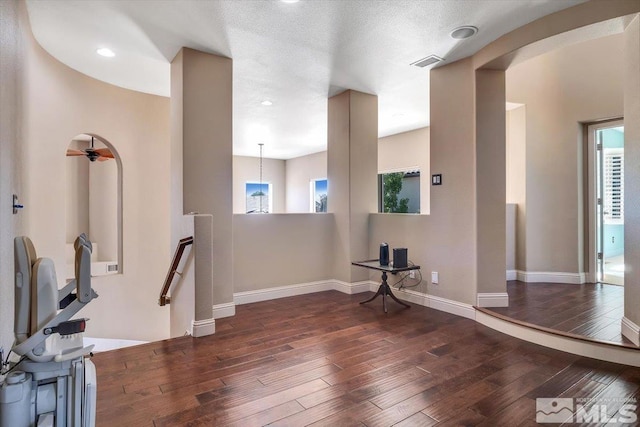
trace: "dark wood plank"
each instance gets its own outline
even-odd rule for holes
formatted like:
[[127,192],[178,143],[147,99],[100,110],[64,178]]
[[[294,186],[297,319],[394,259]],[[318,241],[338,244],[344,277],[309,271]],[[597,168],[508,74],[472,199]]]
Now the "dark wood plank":
[[488,309],[486,310],[519,321],[573,336],[630,347],[636,347],[621,334],[621,321],[624,310],[624,287],[599,283],[578,285],[549,283],[528,284],[518,281],[509,281],[506,286],[509,297],[509,307]]
[[436,425],[437,421],[422,413],[419,412],[394,425],[394,427],[430,427]]
[[[640,369],[579,357],[509,337],[470,320],[418,306],[390,311],[385,315],[379,307],[372,308],[358,305],[363,295],[347,295],[332,291],[239,306],[235,317],[217,320],[215,335],[198,339],[183,337],[94,355],[98,376],[97,426],[148,426],[259,425],[290,426],[311,425],[380,426],[535,425],[535,399],[540,397],[605,398],[639,398]],[[588,292],[583,291],[569,300],[593,313],[610,313],[617,296],[605,300],[609,306],[598,308],[588,301]],[[534,306],[520,309],[532,319],[536,307],[544,307],[544,297],[560,295],[567,292],[548,287],[532,301]],[[618,405],[610,408],[612,414],[622,408]]]

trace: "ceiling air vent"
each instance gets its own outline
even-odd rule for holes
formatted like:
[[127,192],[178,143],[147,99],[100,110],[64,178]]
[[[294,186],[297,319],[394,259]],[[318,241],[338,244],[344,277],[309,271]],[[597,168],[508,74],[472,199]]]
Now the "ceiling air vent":
[[437,63],[443,61],[443,58],[441,58],[435,55],[430,55],[426,57],[415,62],[410,64],[410,65],[422,68],[424,68]]

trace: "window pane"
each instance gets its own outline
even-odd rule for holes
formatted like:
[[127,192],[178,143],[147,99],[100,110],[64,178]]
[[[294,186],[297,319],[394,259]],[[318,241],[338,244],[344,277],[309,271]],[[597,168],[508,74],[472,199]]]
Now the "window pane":
[[271,196],[270,191],[270,183],[246,183],[246,213],[269,213],[270,209],[270,201]]
[[323,180],[316,180],[314,183],[314,204],[315,212],[318,213],[323,212],[327,212],[327,180],[325,179]]
[[379,212],[390,213],[420,213],[420,175],[419,171],[410,171],[406,172],[398,172],[379,174]]

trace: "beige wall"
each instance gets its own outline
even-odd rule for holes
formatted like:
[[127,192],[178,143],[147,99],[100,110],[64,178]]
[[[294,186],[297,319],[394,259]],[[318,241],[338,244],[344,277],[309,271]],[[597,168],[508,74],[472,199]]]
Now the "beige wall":
[[500,37],[480,50],[472,57],[475,68],[500,69],[506,69],[510,66],[545,52],[574,43],[578,40],[586,40],[598,35],[613,34],[622,30],[629,15],[640,13],[640,3],[634,0],[591,0],[546,16],[514,30]]
[[335,225],[333,214],[274,214],[272,215],[234,215],[234,264],[235,292],[241,292],[279,286],[326,280],[333,278],[333,256]]
[[424,277],[428,280],[431,271],[438,271],[440,285],[428,285],[429,294],[471,304],[475,304],[476,288],[475,187],[474,104],[473,72],[471,59],[466,59],[431,71],[431,82],[430,173],[442,173],[443,185],[431,187],[431,200],[430,215],[375,214],[370,216],[370,256],[376,257],[381,240],[387,242],[393,247],[408,247],[409,257],[414,263],[421,265]]
[[[526,221],[524,254],[518,253],[518,268],[530,271],[580,273],[584,248],[579,244],[582,232],[581,177],[582,173],[581,152],[582,137],[580,122],[623,116],[623,38],[621,34],[580,43],[550,52],[514,66],[507,71],[507,101],[525,104],[526,136],[526,194],[511,193],[512,197],[526,200],[526,213]],[[519,245],[519,253],[524,249]]]
[[514,241],[514,248],[515,258],[511,269],[526,270],[526,105],[507,111],[506,154],[506,202],[515,205],[515,225],[511,229],[515,232]]
[[512,271],[516,269],[516,217],[517,205],[509,203],[506,206],[506,271]]
[[[248,182],[256,183],[260,182],[260,161],[258,157],[233,156],[233,214],[240,214],[246,212],[246,201],[245,184]],[[273,213],[282,213],[286,212],[286,173],[285,160],[271,159],[264,158],[263,163],[262,182],[271,184],[273,201]]]
[[[176,276],[170,290],[170,296],[171,300],[168,308],[170,312],[170,337],[176,337],[183,336],[187,331],[191,333],[193,321],[195,320],[195,270],[194,261],[195,257],[194,246],[190,245],[185,248],[180,265],[179,264],[178,269],[182,274]],[[172,251],[175,253],[179,239],[194,235],[194,215],[183,215],[181,221],[172,219],[172,227],[175,227],[174,232],[179,238],[174,241],[172,236]]]
[[[81,314],[92,318],[89,328],[90,335],[105,336],[107,321],[112,334],[121,338],[156,339],[169,329],[167,311],[156,306],[155,295],[165,273],[158,265],[169,265],[169,212],[181,203],[182,170],[175,160],[183,155],[178,145],[168,143],[169,104],[166,99],[134,93],[97,82],[70,70],[49,57],[27,34],[27,68],[23,74],[18,60],[7,62],[5,52],[15,47],[11,37],[13,2],[0,2],[2,9],[2,120],[1,197],[7,190],[5,178],[13,172],[6,164],[5,149],[15,149],[15,143],[7,143],[6,134],[12,137],[18,130],[3,126],[7,117],[15,124],[15,114],[24,114],[25,190],[27,233],[33,237],[40,253],[55,258],[59,272],[64,266],[64,229],[50,224],[65,224],[65,189],[63,181],[50,178],[64,175],[64,151],[70,139],[78,133],[93,132],[102,135],[115,145],[122,156],[124,179],[125,274],[94,280],[94,286],[101,296]],[[396,246],[408,246],[411,260],[421,264],[424,272],[440,272],[440,285],[428,287],[431,294],[463,302],[474,303],[476,290],[476,233],[474,63],[485,63],[520,46],[525,41],[547,36],[580,20],[583,15],[572,10],[566,13],[567,24],[538,25],[542,30],[525,37],[519,32],[505,42],[502,38],[473,58],[447,65],[431,71],[431,173],[443,173],[443,186],[432,187],[430,215],[369,215],[369,232],[352,236],[368,239],[370,256],[376,256],[379,242],[385,240]],[[326,259],[321,255],[334,254],[350,259],[347,253],[338,253],[341,244],[333,234],[338,215],[241,215],[234,218],[234,236],[224,241],[236,245],[234,268],[236,291],[337,277],[335,270],[326,276],[337,258]],[[563,162],[543,157],[549,141],[540,146],[527,146],[527,154],[533,161],[527,163],[526,182],[547,187],[557,185],[557,180],[547,179],[529,171],[534,166],[539,172]],[[3,295],[13,286],[9,270],[12,251],[9,235],[16,228],[15,219],[0,214],[2,229],[0,276]],[[19,75],[26,81],[22,112],[13,109],[15,95],[4,85],[8,74],[11,81]],[[557,97],[557,88],[544,86],[539,89],[548,99],[554,99],[553,113],[562,113],[566,106]],[[12,307],[1,297],[2,343],[9,341],[6,336],[7,313]],[[540,128],[549,125],[526,105],[526,122]],[[542,68],[537,72],[550,86],[568,73],[562,70],[557,77]],[[579,263],[558,256],[563,271]],[[559,175],[560,180],[571,180],[578,167],[569,165],[567,175]],[[568,249],[569,256],[577,259],[576,238]],[[637,106],[637,86],[633,84],[631,107]],[[577,146],[575,131],[572,138],[553,137]],[[291,259],[308,268],[289,270]],[[335,198],[346,206],[351,202],[337,194]],[[177,106],[171,114],[190,114]],[[308,254],[319,256],[319,262],[311,263]],[[169,192],[151,190],[172,187],[170,204]],[[154,162],[145,161],[149,152],[154,152]],[[576,83],[582,80],[582,74],[570,76]],[[564,221],[569,214],[563,210],[559,220]],[[637,233],[626,242],[636,244]],[[562,192],[553,202],[564,202]],[[144,328],[130,328],[133,323],[143,324]],[[309,241],[318,242],[317,247],[308,248]],[[334,129],[342,137],[346,129]],[[600,59],[588,65],[609,62]],[[47,212],[46,222],[42,220],[42,212]],[[352,170],[350,165],[340,173]]]
[[[625,266],[625,317],[640,326],[640,260],[640,117],[640,16],[636,16],[625,32],[624,37],[625,51],[624,80],[625,144]],[[639,339],[636,334],[635,339]]]
[[[24,71],[22,44],[19,32],[19,2],[16,0],[0,1],[0,160],[0,198],[6,204],[15,192],[22,199],[24,195],[22,189],[20,172],[23,164],[21,158],[21,136],[19,126],[21,115],[19,109],[21,94],[22,78]],[[8,352],[14,339],[13,329],[14,309],[13,237],[22,233],[22,218],[24,213],[13,215],[12,210],[5,204],[0,210],[0,348]]]
[[[417,169],[421,171],[420,185],[421,213],[428,214],[430,209],[429,136],[429,128],[423,128],[378,139],[378,173]],[[310,155],[286,160],[286,182],[287,194],[286,212],[294,212],[301,213],[310,211],[310,181],[327,177],[327,152],[321,152]]]
[[369,235],[368,231],[369,215],[377,211],[377,151],[378,107],[377,96],[349,90],[328,99],[328,139],[327,162],[328,194],[331,200],[328,204],[328,211],[334,214],[336,225],[336,240],[334,250],[334,266],[335,278],[349,283],[367,279],[370,275],[364,269],[352,266],[350,261],[365,259],[369,251]]
[[119,257],[118,250],[118,165],[115,159],[102,162],[90,162],[86,159],[81,159],[91,164],[89,166],[89,237],[98,244],[98,261],[118,261]]
[[[291,213],[306,213],[310,212],[311,206],[311,181],[327,178],[327,151],[321,152],[286,160],[286,212]],[[328,203],[331,203],[330,198],[328,194]]]
[[[102,162],[91,162],[83,156],[66,157],[66,168],[65,181],[67,186],[66,193],[66,243],[73,243],[78,235],[83,232],[88,235],[94,245],[95,260],[102,261],[119,261],[118,202],[118,167],[117,160],[113,159]],[[72,141],[68,148],[84,150],[90,145],[84,141]],[[96,149],[106,147],[96,139],[95,144]]]
[[[66,209],[66,243],[73,243],[80,233],[89,233],[89,171],[89,160],[83,157],[72,156],[66,158],[66,168],[65,181],[67,186]],[[86,144],[75,141],[69,145],[69,149],[82,149],[86,148]]]
[[420,169],[420,214],[429,214],[430,210],[430,138],[429,127],[419,129],[390,136],[379,139],[378,148],[378,173]]
[[[475,283],[475,184],[474,166],[475,154],[473,127],[474,99],[472,60],[468,59],[431,71],[431,105],[436,107],[431,109],[430,146],[430,173],[442,173],[443,185],[431,187],[430,215],[375,214],[370,216],[370,256],[377,257],[380,242],[385,241],[393,247],[408,247],[410,260],[421,266],[424,278],[429,281],[431,270],[439,273],[439,285],[428,285],[428,294],[471,304],[475,303],[476,288]],[[467,119],[451,120],[451,118],[463,113]]]
[[23,120],[23,142],[28,166],[24,168],[26,232],[32,238],[40,256],[51,257],[55,263],[59,281],[63,281],[65,268],[65,223],[67,188],[64,178],[66,167],[65,151],[72,138],[81,133],[92,133],[102,136],[116,147],[122,159],[123,173],[123,198],[124,274],[93,278],[92,285],[100,297],[87,306],[80,314],[91,319],[87,328],[87,336],[148,340],[167,338],[169,329],[169,311],[157,305],[157,294],[169,264],[169,171],[169,101],[165,98],[133,92],[97,81],[70,69],[52,58],[33,39],[29,26],[25,25],[22,35],[25,44],[26,66],[24,75]]
[[177,154],[183,160],[182,174],[183,178],[182,203],[185,213],[196,212],[213,215],[215,219],[211,233],[214,240],[212,244],[212,267],[216,274],[209,283],[199,283],[196,277],[196,296],[200,287],[212,288],[212,305],[229,303],[233,301],[233,248],[232,243],[233,201],[232,182],[233,178],[232,133],[232,59],[183,47],[171,63],[172,75],[180,80],[172,83],[172,105],[177,104],[171,111],[172,127],[178,130],[171,135],[173,146],[182,147],[181,154],[172,148],[172,154]]
[[505,278],[506,238],[505,204],[506,198],[505,169],[506,123],[505,100],[505,73],[501,70],[483,70],[475,70],[475,160],[476,178],[475,188],[476,194],[476,225],[477,289],[478,293],[494,293],[506,292]]

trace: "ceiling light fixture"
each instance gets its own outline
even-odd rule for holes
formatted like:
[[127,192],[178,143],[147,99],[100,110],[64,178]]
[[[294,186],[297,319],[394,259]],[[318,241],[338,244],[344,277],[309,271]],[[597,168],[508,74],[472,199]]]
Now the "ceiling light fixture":
[[280,0],[284,3],[296,3],[300,0]]
[[272,102],[268,100],[265,100],[261,102],[261,105],[266,106],[270,106],[274,104]]
[[111,49],[107,48],[100,48],[96,50],[96,53],[104,57],[114,57],[115,55],[115,54]]
[[258,143],[260,152],[259,163],[259,176],[260,180],[259,189],[259,213],[264,213],[263,208],[263,198],[264,194],[263,187],[263,149],[264,143]]
[[469,38],[473,36],[478,32],[478,28],[473,26],[462,26],[453,30],[450,34],[451,37],[455,39],[465,39]]

